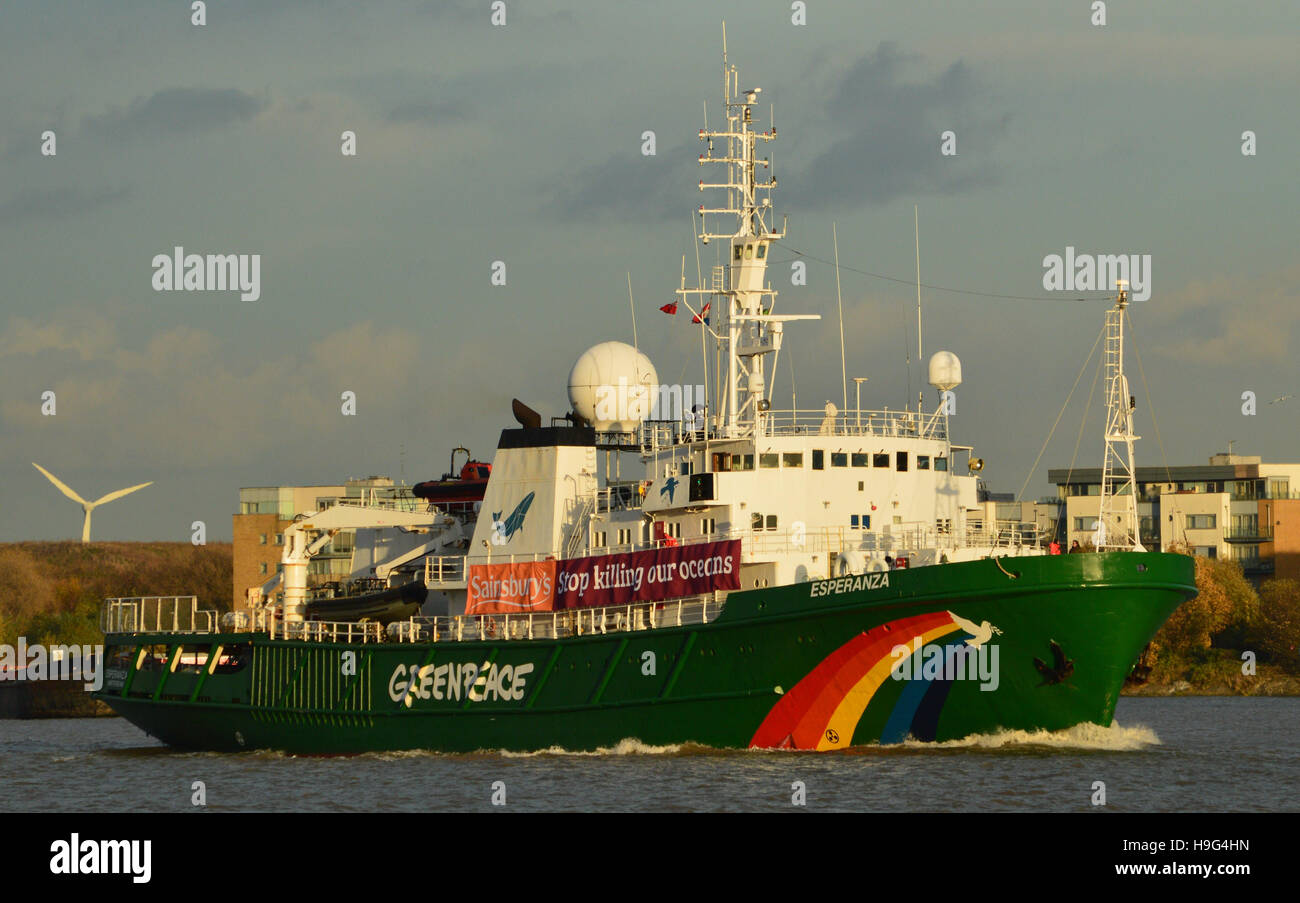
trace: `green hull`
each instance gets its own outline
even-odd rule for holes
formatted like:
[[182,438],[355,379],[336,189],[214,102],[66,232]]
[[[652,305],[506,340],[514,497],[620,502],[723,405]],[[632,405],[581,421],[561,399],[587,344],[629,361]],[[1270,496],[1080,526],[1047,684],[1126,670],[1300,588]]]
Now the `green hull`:
[[[651,745],[690,743],[729,748],[756,746],[828,749],[912,738],[941,741],[1005,729],[1058,730],[1086,722],[1109,725],[1125,677],[1145,645],[1175,608],[1195,594],[1193,559],[1177,554],[1123,552],[978,561],[732,593],[713,623],[532,641],[349,644],[272,640],[265,634],[111,635],[106,640],[107,682],[97,696],[147,732],[175,747],[208,750],[274,749],[307,755],[392,750],[591,750],[634,738]],[[183,649],[236,652],[240,661],[217,667],[150,668],[139,647],[151,646],[171,660]]]

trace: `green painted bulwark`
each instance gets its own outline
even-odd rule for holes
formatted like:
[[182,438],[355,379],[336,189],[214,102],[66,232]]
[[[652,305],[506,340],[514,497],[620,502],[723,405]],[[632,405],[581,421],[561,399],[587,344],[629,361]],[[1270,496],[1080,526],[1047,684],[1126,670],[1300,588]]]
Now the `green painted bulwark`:
[[[1006,729],[1064,729],[1083,722],[1109,724],[1124,679],[1141,650],[1176,607],[1195,593],[1193,560],[1179,555],[1128,552],[1034,557],[977,561],[731,593],[722,614],[709,624],[533,641],[348,644],[273,641],[263,634],[224,634],[201,638],[212,647],[242,644],[250,651],[245,667],[202,677],[202,700],[165,698],[161,674],[137,671],[139,646],[182,643],[178,636],[111,636],[107,655],[123,646],[133,665],[116,688],[108,685],[97,696],[155,737],[180,748],[222,750],[269,748],[295,753],[355,753],[375,750],[596,749],[633,737],[654,745],[692,742],[721,748],[768,744],[821,749],[915,737],[942,740]],[[996,680],[942,674],[900,681],[893,667],[918,636],[917,665],[941,650],[973,647],[996,672]],[[344,655],[355,654],[356,676],[344,674]],[[651,652],[656,668],[644,668]]]

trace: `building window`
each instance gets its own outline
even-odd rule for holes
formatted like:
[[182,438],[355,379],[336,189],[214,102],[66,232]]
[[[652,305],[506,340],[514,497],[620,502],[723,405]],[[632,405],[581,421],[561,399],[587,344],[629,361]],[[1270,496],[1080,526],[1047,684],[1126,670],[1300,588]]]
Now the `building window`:
[[1198,546],[1194,548],[1194,555],[1211,559],[1217,559],[1217,547],[1213,546]]
[[853,453],[851,456],[851,463],[853,467],[862,467],[864,468],[869,466],[868,459],[868,455],[865,453]]
[[802,453],[784,453],[783,456],[782,466],[786,468],[802,468],[803,457]]
[[930,470],[930,457],[923,455],[917,455],[917,470]]
[[268,573],[268,564],[265,562],[260,562],[260,574],[265,575]]
[[873,457],[873,466],[877,468],[888,468],[890,465],[890,461],[888,453],[875,453]]
[[759,456],[759,466],[763,469],[774,469],[779,467],[779,455],[773,452],[771,453],[761,453]]
[[1186,529],[1216,529],[1216,515],[1212,514],[1192,514],[1187,516]]
[[259,544],[263,545],[267,545],[267,534],[259,534]]
[[284,538],[283,533],[276,533],[274,539],[274,544],[278,546],[284,544]]
[[908,453],[903,451],[896,452],[896,467],[898,472],[906,472],[908,469]]
[[1073,517],[1073,530],[1077,532],[1083,532],[1092,530],[1096,522],[1096,518],[1077,517]]
[[848,457],[847,453],[839,452],[833,452],[831,455],[831,461],[832,467],[848,467]]
[[812,450],[812,469],[817,470],[824,470],[824,450]]

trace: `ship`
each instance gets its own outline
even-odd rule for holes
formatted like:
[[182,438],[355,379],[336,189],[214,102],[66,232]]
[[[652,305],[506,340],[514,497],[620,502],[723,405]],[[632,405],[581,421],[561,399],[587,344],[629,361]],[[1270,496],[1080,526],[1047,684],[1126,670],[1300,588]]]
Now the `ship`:
[[[567,380],[571,410],[549,420],[518,399],[490,464],[473,460],[417,490],[418,501],[345,500],[298,516],[286,531],[280,572],[226,615],[201,609],[194,597],[114,598],[104,603],[105,669],[99,700],[173,748],[219,751],[269,749],[294,754],[348,754],[394,750],[601,750],[633,737],[645,744],[828,751],[907,741],[945,741],[1006,730],[1051,731],[1112,722],[1123,681],[1161,624],[1196,591],[1191,557],[1142,548],[1136,509],[1133,410],[1123,369],[1126,286],[1106,313],[1106,423],[1103,494],[1093,550],[1062,555],[1034,525],[992,522],[980,514],[982,460],[950,438],[950,394],[961,382],[959,358],[943,350],[928,360],[934,404],[866,410],[853,406],[777,410],[771,383],[787,331],[818,315],[781,312],[767,275],[768,254],[786,235],[770,204],[775,181],[758,149],[777,138],[775,126],[758,129],[758,88],[743,90],[723,51],[723,120],[700,131],[700,165],[719,175],[699,185],[718,200],[698,209],[698,241],[723,249],[707,283],[675,290],[717,353],[698,387],[662,387],[651,360],[634,345],[606,341],[581,353]],[[355,598],[311,599],[307,565],[340,530],[356,531],[353,574],[365,591]]]

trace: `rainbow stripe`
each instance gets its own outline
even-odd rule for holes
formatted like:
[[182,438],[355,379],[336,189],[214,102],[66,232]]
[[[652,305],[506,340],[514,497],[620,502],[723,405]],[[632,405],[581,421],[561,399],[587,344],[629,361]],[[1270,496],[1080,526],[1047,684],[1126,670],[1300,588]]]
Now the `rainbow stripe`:
[[[919,653],[927,644],[943,640],[945,647],[962,645],[970,635],[955,623],[949,612],[936,612],[898,620],[865,631],[834,651],[778,700],[750,740],[750,747],[830,750],[850,747],[859,722],[900,658],[891,652],[901,645],[917,658],[913,663],[913,674],[919,673]],[[900,742],[910,735],[926,741],[935,737],[939,715],[951,687],[951,681],[915,679],[907,681],[889,714],[879,738],[881,742]]]

